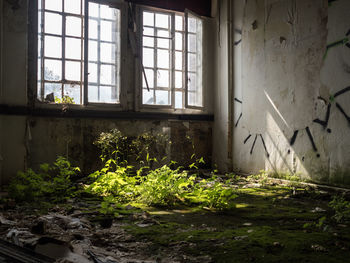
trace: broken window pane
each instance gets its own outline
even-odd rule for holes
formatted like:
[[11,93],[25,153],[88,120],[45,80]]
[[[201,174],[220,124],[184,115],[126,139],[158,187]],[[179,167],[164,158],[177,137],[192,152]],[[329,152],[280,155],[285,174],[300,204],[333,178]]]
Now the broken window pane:
[[56,98],[56,97],[60,99],[62,98],[62,84],[50,83],[45,83],[44,90],[44,99],[48,94],[53,93],[54,93],[54,98]]
[[68,96],[71,99],[73,99],[74,104],[80,104],[80,85],[75,85],[68,84],[64,85],[64,96]]
[[44,79],[47,80],[51,80],[58,81],[62,79],[62,62],[59,60],[44,59]]

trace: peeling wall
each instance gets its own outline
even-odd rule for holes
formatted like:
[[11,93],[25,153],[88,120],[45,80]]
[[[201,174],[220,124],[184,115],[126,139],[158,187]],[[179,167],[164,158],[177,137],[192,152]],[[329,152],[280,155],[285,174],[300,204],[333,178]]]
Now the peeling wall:
[[[2,72],[0,76],[0,104],[27,110],[27,114],[19,113],[12,115],[0,111],[0,184],[6,183],[19,171],[31,167],[35,168],[41,163],[54,161],[58,155],[68,156],[73,163],[80,166],[85,174],[99,168],[100,163],[98,150],[92,143],[102,131],[107,131],[116,127],[130,137],[144,132],[161,133],[168,135],[172,143],[168,148],[168,159],[184,163],[191,162],[190,157],[193,152],[192,145],[186,140],[186,136],[192,137],[197,156],[204,156],[209,166],[211,164],[212,144],[212,121],[186,121],[162,118],[157,119],[145,118],[130,119],[120,118],[112,118],[112,114],[118,115],[117,111],[108,112],[110,116],[104,118],[100,112],[98,118],[83,118],[48,116],[44,117],[32,116],[31,111],[25,108],[28,104],[27,94],[28,38],[28,1],[24,0],[14,1],[0,1],[0,14],[1,52],[0,61]],[[137,85],[137,69],[136,65],[138,62],[129,45],[126,47],[124,75],[124,91],[122,95],[127,100],[124,106],[125,113],[137,111],[137,98],[135,92]],[[204,69],[206,90],[205,98],[207,107],[204,113],[208,115],[212,114],[212,101],[213,71],[212,64],[208,63]],[[205,19],[204,37],[211,39],[212,23],[210,19]],[[208,60],[212,60],[212,41],[205,41],[204,52]],[[42,105],[41,111],[45,113],[45,106],[54,106],[50,109],[62,110],[62,105]],[[84,110],[84,106],[70,105],[75,111]],[[174,112],[180,114],[189,112]]]
[[350,185],[350,109],[349,105],[350,93],[350,67],[350,18],[349,14],[350,2],[346,0],[332,1],[330,5],[326,0],[235,0],[233,8],[233,38],[234,52],[228,56],[234,61],[234,71],[235,80],[233,86],[235,100],[231,101],[234,109],[233,146],[233,170],[249,173],[257,172],[261,169],[299,173],[312,180],[331,184]]

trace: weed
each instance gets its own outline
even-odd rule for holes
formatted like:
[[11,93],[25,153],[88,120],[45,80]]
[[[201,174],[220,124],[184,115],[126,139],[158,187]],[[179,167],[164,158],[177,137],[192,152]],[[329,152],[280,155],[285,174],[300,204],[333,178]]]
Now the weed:
[[329,207],[330,207],[334,210],[334,214],[332,217],[335,221],[339,223],[342,222],[349,220],[350,220],[350,202],[346,200],[345,199],[343,196],[337,195],[335,196],[333,196],[333,198],[329,203]]

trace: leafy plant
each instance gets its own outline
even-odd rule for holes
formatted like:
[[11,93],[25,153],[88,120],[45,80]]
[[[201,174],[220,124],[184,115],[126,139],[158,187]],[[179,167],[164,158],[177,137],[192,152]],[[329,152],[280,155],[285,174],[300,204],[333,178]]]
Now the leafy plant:
[[333,199],[329,202],[329,207],[330,207],[334,210],[334,214],[332,217],[338,223],[350,220],[350,202],[346,200],[345,200],[344,196],[338,195],[334,196],[333,195]]
[[67,95],[64,95],[62,98],[62,99],[58,97],[55,96],[55,103],[64,104],[75,104],[74,100],[75,99]]
[[185,171],[180,172],[179,169],[173,170],[165,165],[162,167],[149,172],[146,176],[141,179],[141,183],[138,187],[140,195],[139,200],[149,205],[166,206],[171,206],[185,201],[186,196],[190,191],[194,183],[195,176],[191,176],[189,177]]
[[78,167],[72,167],[70,162],[63,157],[59,156],[53,164],[51,165],[45,163],[40,166],[39,172],[35,172],[34,170],[30,169],[24,172],[18,172],[17,176],[12,181],[9,186],[9,193],[12,198],[19,202],[26,201],[32,201],[48,199],[52,202],[60,202],[70,197],[74,192],[75,188],[71,182],[71,178],[77,175],[80,170]]

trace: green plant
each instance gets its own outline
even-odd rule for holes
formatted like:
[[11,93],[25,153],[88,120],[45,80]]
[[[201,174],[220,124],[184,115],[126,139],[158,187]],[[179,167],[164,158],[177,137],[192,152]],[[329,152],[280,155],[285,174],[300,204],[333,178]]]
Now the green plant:
[[45,163],[40,165],[39,173],[31,169],[24,172],[18,172],[17,176],[12,180],[9,186],[9,193],[12,198],[19,202],[25,201],[48,200],[52,202],[60,202],[70,197],[74,192],[75,188],[71,182],[71,178],[77,175],[80,170],[78,167],[72,167],[70,162],[63,157],[59,156],[53,164],[51,165]]
[[64,95],[62,98],[62,99],[58,97],[55,96],[55,103],[64,104],[75,104],[74,100],[75,99],[67,95]]
[[334,214],[332,217],[338,223],[350,220],[350,202],[346,200],[345,200],[344,196],[338,195],[334,196],[333,196],[332,200],[329,203],[329,207],[330,207],[334,210]]
[[138,187],[140,195],[139,200],[149,205],[164,206],[170,206],[184,202],[186,197],[194,183],[195,176],[191,176],[189,177],[185,171],[180,172],[179,169],[173,170],[168,167],[165,165],[162,167],[149,172],[146,176],[141,179],[141,183]]

